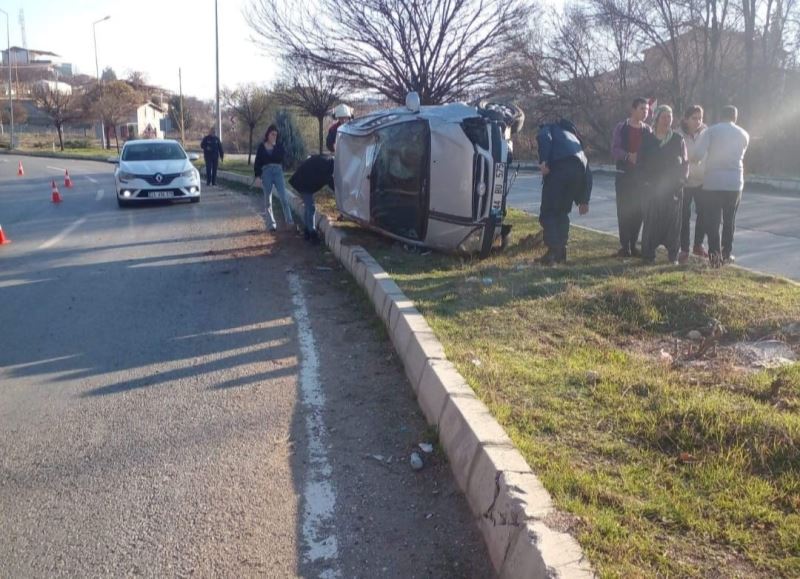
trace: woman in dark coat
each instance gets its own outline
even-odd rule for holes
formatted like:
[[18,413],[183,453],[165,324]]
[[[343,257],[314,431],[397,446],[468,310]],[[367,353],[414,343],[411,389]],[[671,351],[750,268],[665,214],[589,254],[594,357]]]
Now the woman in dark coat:
[[640,156],[640,170],[645,184],[642,197],[643,208],[642,258],[649,263],[654,263],[656,250],[659,245],[664,245],[668,252],[668,258],[671,263],[677,264],[680,245],[680,237],[683,185],[688,176],[689,166],[685,144],[681,135],[672,130],[673,114],[670,106],[662,105],[656,110],[653,133],[644,135]]

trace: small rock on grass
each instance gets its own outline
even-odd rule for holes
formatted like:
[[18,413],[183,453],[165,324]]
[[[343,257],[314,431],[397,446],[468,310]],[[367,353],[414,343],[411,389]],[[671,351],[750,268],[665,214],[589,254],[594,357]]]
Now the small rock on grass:
[[413,470],[418,471],[422,469],[424,465],[424,463],[421,457],[417,452],[413,452],[410,457],[410,464]]
[[691,330],[691,331],[687,333],[687,338],[693,341],[698,341],[702,340],[703,337],[701,333],[697,330]]

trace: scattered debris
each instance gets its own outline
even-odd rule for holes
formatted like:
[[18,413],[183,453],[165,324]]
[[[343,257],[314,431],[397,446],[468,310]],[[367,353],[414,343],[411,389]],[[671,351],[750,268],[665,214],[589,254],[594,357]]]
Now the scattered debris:
[[385,459],[384,459],[383,455],[377,454],[371,454],[373,455],[369,455],[369,457],[379,462],[384,462]]
[[679,455],[679,461],[683,463],[692,463],[697,461],[696,457],[690,453],[686,452],[681,452]]
[[423,452],[428,454],[432,453],[434,448],[432,444],[428,443],[419,443],[419,447]]
[[734,351],[742,358],[744,362],[753,367],[766,368],[775,368],[791,364],[797,360],[797,356],[790,346],[783,342],[778,340],[765,340],[758,342],[742,342],[733,346]]
[[514,267],[515,271],[520,271],[524,270],[529,269],[532,267],[530,264],[526,264],[522,263],[524,264],[519,264]]
[[410,464],[413,470],[418,471],[422,469],[424,464],[422,457],[417,452],[413,452],[410,457]]
[[494,283],[493,278],[489,277],[485,277],[480,281],[485,285],[491,285]]
[[429,513],[425,516],[426,520],[432,519],[431,518],[433,517],[433,513]]
[[480,281],[479,277],[471,276],[465,279],[465,281],[468,283],[476,283]]
[[477,358],[473,358],[471,361],[472,364],[477,367],[481,366],[482,362]]
[[674,361],[674,357],[670,353],[663,349],[660,350],[659,360],[663,363],[668,364],[672,364]]
[[701,341],[703,337],[701,333],[697,330],[691,330],[691,331],[687,333],[687,338],[693,341]]

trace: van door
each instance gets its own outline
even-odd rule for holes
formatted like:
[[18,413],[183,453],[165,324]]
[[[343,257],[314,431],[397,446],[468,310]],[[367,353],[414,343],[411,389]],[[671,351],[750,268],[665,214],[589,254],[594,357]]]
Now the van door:
[[370,177],[370,223],[374,226],[401,237],[416,241],[424,240],[427,226],[429,187],[430,132],[427,121],[419,120],[404,122],[376,130],[377,145],[374,163]]

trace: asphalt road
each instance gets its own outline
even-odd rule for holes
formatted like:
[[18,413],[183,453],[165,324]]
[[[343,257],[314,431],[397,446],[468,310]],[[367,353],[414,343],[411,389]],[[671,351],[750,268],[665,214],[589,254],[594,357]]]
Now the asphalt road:
[[[800,193],[777,192],[746,188],[737,215],[734,242],[734,251],[738,265],[761,272],[776,274],[800,281]],[[579,216],[575,210],[571,216],[572,223],[618,235],[613,176],[596,174],[590,210],[586,216]],[[520,173],[509,197],[509,206],[538,214],[541,199],[541,176],[537,173]]]
[[[201,203],[117,209],[109,164],[24,158],[26,177],[16,177],[17,157],[0,155],[0,225],[12,242],[0,251],[0,577],[143,575],[152,576],[491,577],[487,554],[465,503],[441,457],[427,456],[427,467],[417,474],[408,465],[409,452],[426,437],[426,428],[400,366],[364,298],[328,252],[308,246],[291,232],[267,235],[257,199],[221,189],[204,190]],[[61,184],[67,167],[76,187],[62,190],[63,204],[50,203],[50,178]]]

